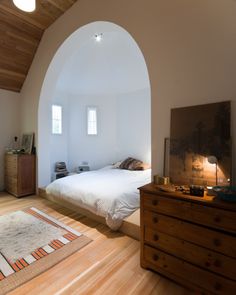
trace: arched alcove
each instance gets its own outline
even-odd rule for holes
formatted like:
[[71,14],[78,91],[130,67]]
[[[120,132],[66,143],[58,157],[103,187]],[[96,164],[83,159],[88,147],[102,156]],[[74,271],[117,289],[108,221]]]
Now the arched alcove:
[[[45,77],[41,91],[38,112],[38,183],[39,187],[47,185],[50,181],[51,177],[50,149],[51,127],[51,107],[52,101],[58,91],[63,91],[69,87],[71,92],[79,90],[82,93],[91,95],[102,94],[106,87],[106,94],[112,93],[121,94],[125,92],[129,93],[144,89],[148,89],[146,94],[149,101],[151,115],[151,102],[149,76],[143,55],[136,42],[128,32],[119,26],[109,22],[94,22],[80,28],[67,38],[57,51],[51,62]],[[98,50],[94,53],[94,48],[89,45],[95,44],[94,35],[102,33],[107,44],[96,44]],[[149,155],[146,155],[146,159],[151,157],[151,117],[150,120],[150,126],[149,131],[150,135],[149,150]],[[99,67],[102,68],[105,79],[101,80],[97,80]],[[127,109],[130,113],[132,119],[132,106],[128,105]],[[116,66],[111,62],[112,58],[116,62]],[[119,55],[117,50],[114,49],[119,47]],[[74,71],[78,67],[78,72]],[[92,89],[89,85],[93,85]],[[140,121],[143,121],[141,116]]]

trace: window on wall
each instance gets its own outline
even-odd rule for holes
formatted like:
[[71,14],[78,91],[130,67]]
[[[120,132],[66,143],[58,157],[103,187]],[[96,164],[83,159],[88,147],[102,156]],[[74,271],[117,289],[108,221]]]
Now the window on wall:
[[58,105],[52,105],[52,134],[62,134],[62,106]]
[[87,110],[87,134],[90,135],[97,135],[97,108],[95,107],[88,107]]

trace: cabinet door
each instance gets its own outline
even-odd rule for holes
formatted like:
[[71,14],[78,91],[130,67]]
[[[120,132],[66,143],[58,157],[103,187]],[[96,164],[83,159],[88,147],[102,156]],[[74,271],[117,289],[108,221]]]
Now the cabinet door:
[[18,195],[21,196],[29,194],[33,194],[35,191],[35,156],[33,155],[20,155],[18,159]]

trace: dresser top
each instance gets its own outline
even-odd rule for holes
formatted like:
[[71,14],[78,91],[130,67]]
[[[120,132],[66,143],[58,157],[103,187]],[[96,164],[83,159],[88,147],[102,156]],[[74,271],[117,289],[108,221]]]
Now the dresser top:
[[209,196],[205,194],[204,197],[193,196],[191,195],[176,191],[177,192],[165,192],[161,190],[158,186],[153,183],[150,183],[146,185],[139,188],[140,191],[152,194],[163,196],[169,198],[171,198],[189,202],[196,203],[206,206],[215,207],[224,209],[236,212],[236,203],[234,203],[222,201],[218,199],[214,196]]
[[18,157],[33,157],[36,155],[34,154],[20,153],[5,153],[5,157],[17,158]]

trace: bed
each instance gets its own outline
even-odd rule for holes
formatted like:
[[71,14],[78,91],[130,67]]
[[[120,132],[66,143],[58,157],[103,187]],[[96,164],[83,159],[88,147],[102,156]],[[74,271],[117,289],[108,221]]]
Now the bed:
[[98,170],[86,172],[69,176],[56,180],[47,186],[46,193],[52,196],[55,201],[64,201],[69,202],[73,205],[83,208],[99,216],[104,217],[108,226],[113,230],[118,230],[122,223],[123,219],[130,215],[139,208],[140,204],[139,192],[137,188],[151,181],[151,169],[149,169],[138,171],[133,171],[122,169],[116,169],[111,165]]

